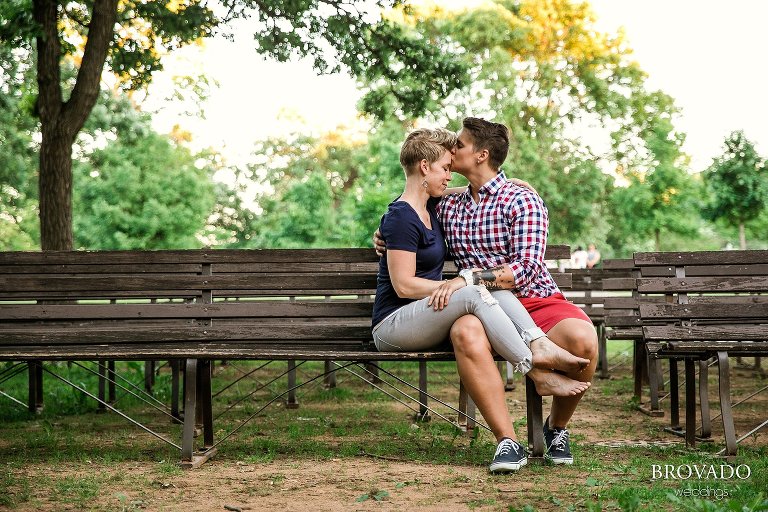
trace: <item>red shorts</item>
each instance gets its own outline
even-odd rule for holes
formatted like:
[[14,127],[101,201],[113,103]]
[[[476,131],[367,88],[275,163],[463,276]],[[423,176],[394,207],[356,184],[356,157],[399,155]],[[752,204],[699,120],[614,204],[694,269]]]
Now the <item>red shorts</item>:
[[562,320],[572,318],[580,319],[592,323],[589,317],[584,313],[582,309],[566,299],[562,293],[557,293],[553,295],[545,298],[529,298],[519,297],[520,302],[526,309],[536,324],[545,332],[547,332],[558,323]]

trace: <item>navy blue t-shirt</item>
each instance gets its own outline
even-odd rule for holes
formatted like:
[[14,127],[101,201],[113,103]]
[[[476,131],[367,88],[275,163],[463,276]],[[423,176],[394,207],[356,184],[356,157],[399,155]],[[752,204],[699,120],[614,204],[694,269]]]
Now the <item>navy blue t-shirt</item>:
[[[432,198],[426,203],[431,221],[432,229],[427,228],[411,205],[406,202],[397,200],[389,205],[387,213],[383,216],[380,225],[380,231],[388,249],[402,250],[416,253],[416,277],[434,280],[442,280],[442,271],[446,255],[446,250],[442,228],[437,218],[436,209],[439,198]],[[373,311],[372,326],[376,325],[394,311],[416,300],[398,297],[393,287],[388,270],[386,253],[380,260],[377,278],[377,289]]]

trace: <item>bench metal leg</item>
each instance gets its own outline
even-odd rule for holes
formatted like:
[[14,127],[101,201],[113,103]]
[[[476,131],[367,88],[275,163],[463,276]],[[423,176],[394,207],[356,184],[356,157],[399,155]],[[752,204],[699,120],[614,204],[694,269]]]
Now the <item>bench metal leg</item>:
[[468,433],[472,432],[476,427],[476,408],[474,402],[467,392],[462,380],[460,380],[459,401],[459,407],[458,424],[461,429]]
[[701,441],[707,440],[711,438],[711,426],[709,400],[708,389],[708,380],[709,374],[708,369],[709,367],[708,360],[699,361],[699,397],[701,416],[701,434],[698,439]]
[[43,406],[43,370],[41,361],[28,361],[28,409],[30,413],[35,414],[42,412]]
[[198,367],[197,360],[192,359],[188,359],[186,363],[185,374],[186,385],[185,388],[185,414],[183,427],[182,444],[182,467],[191,467],[193,460],[195,425],[195,412],[197,404],[197,371]]
[[299,404],[296,397],[296,393],[295,389],[296,385],[296,365],[295,360],[288,360],[288,388],[289,390],[287,400],[285,401],[285,405],[287,409],[297,409],[299,406]]
[[504,361],[498,361],[497,364],[498,369],[504,383],[504,391],[512,391],[516,389],[516,385],[514,381],[514,372],[511,363]]
[[670,426],[664,429],[679,436],[683,434],[683,429],[680,424],[679,409],[679,384],[678,361],[675,359],[669,359],[670,369],[669,393],[670,401]]
[[428,375],[427,370],[427,362],[423,360],[419,360],[419,411],[415,416],[415,421],[426,422],[431,420],[428,408],[428,388],[427,379]]
[[181,416],[179,406],[180,369],[181,363],[179,360],[174,359],[169,362],[171,369],[171,415],[174,423],[181,423]]
[[200,360],[197,377],[198,379],[198,400],[202,415],[203,439],[203,450],[208,450],[213,444],[213,430],[211,377],[213,368],[210,360]]
[[[213,445],[213,437],[210,385],[210,362],[187,359],[185,373],[185,412],[182,437],[181,458],[181,466],[185,469],[197,468],[210,458],[216,453],[217,449],[204,449]],[[197,423],[197,413],[200,409],[204,430],[203,451],[195,452],[194,445]]]
[[368,373],[371,384],[381,384],[382,381],[379,375],[379,368],[377,362],[367,362],[365,365],[366,370]]
[[97,412],[101,413],[106,412],[106,378],[107,370],[105,361],[97,361],[98,369],[98,398],[99,400],[97,408]]
[[720,401],[726,445],[726,454],[729,456],[735,456],[737,452],[737,446],[730,394],[730,378],[728,354],[721,350],[718,355],[719,389]]
[[108,394],[108,403],[114,404],[116,397],[116,381],[115,364],[116,364],[114,360],[108,360],[107,363]]
[[607,343],[604,324],[601,322],[595,325],[598,337],[598,366],[600,370],[599,374],[599,378],[604,379],[609,378],[609,368],[607,354]]
[[525,382],[526,389],[527,419],[528,448],[531,452],[531,455],[535,457],[543,457],[544,453],[543,420],[543,413],[542,398],[536,390],[533,382],[530,378],[526,377]]
[[336,372],[332,371],[334,367],[333,361],[324,361],[324,388],[329,389],[336,388],[337,384],[336,376]]
[[696,441],[696,386],[695,363],[694,359],[685,358],[685,394],[686,398],[685,417],[685,433],[686,445],[690,447],[695,447]]
[[[640,348],[643,353],[642,357],[645,361],[644,367],[641,371],[647,371],[647,375],[649,384],[649,407],[639,406],[638,409],[645,414],[654,417],[660,417],[664,415],[663,411],[660,409],[659,400],[659,387],[660,373],[658,369],[660,365],[660,361],[656,358],[652,358],[646,352],[645,345],[641,343]],[[636,387],[640,381],[640,386],[642,386],[643,375],[639,374],[639,380],[636,380]]]
[[154,374],[155,376],[155,361],[151,360],[149,361],[145,361],[145,368],[144,372],[145,382],[145,389],[148,394],[152,394],[153,390],[153,386],[155,381]]
[[648,359],[645,353],[645,346],[643,340],[635,340],[633,348],[633,366],[634,388],[634,395],[638,403],[640,403],[642,399],[642,388],[648,377]]

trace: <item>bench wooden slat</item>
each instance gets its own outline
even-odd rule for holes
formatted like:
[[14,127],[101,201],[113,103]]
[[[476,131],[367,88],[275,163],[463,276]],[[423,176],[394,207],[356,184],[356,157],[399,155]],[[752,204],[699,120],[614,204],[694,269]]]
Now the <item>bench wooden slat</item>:
[[569,294],[570,293],[565,293],[566,298],[572,302],[578,305],[598,305],[602,306],[604,303],[605,297],[595,296],[591,296],[587,297]]
[[[51,265],[116,264],[139,265],[143,263],[166,263],[171,264],[198,263],[284,263],[289,252],[290,262],[315,264],[327,262],[334,263],[342,262],[347,263],[378,262],[379,258],[372,248],[329,248],[327,249],[220,249],[137,251],[133,250],[111,251],[0,251],[0,266],[21,264],[34,265]],[[570,258],[570,247],[566,245],[550,245],[546,248],[545,259],[550,260]]]
[[634,262],[636,266],[647,266],[670,265],[675,266],[692,264],[699,265],[731,265],[754,264],[764,264],[768,262],[768,250],[740,250],[738,251],[707,251],[685,252],[642,252],[634,254]]
[[634,315],[630,314],[626,315],[617,315],[612,312],[606,312],[605,317],[606,325],[610,327],[620,327],[641,326],[641,319],[639,315]]
[[623,291],[636,289],[636,278],[626,277],[624,278],[611,278],[603,280],[603,290],[621,290]]
[[10,347],[0,353],[0,360],[106,360],[111,359],[128,360],[175,359],[199,358],[208,359],[290,360],[381,361],[413,361],[417,360],[438,361],[452,361],[454,357],[453,351],[439,350],[427,352],[379,352],[372,347],[366,350],[359,347],[355,349],[329,345],[327,351],[319,352],[312,347],[293,346],[288,350],[277,348],[252,347],[210,343],[198,346],[184,346],[157,344],[133,346],[129,350],[121,346],[98,347],[90,345],[71,345],[64,348],[52,347]]
[[671,293],[694,292],[768,292],[768,276],[729,276],[725,277],[695,277],[673,278],[638,278],[638,291],[642,293]]
[[[684,265],[685,275],[689,277],[716,276],[731,276],[738,275],[742,276],[759,275],[768,275],[768,263],[763,264],[743,265]],[[660,266],[656,267],[643,267],[640,269],[642,277],[675,277],[676,273],[675,267],[671,266]]]
[[679,326],[675,325],[643,326],[643,334],[647,340],[675,340],[698,341],[732,341],[765,340],[768,333],[768,324],[756,325],[733,324],[729,325]]
[[712,303],[666,304],[640,304],[640,313],[642,318],[657,319],[705,318],[716,319],[730,318],[735,319],[768,319],[768,302],[760,303],[734,303],[714,302]]
[[370,317],[372,313],[373,303],[347,300],[336,300],[328,302],[310,301],[295,302],[279,301],[263,301],[242,303],[182,304],[146,304],[142,305],[126,304],[51,305],[0,305],[0,320],[45,320],[68,319],[135,319],[226,318],[249,317],[255,318],[270,317]]
[[136,275],[128,276],[116,275],[112,276],[70,277],[53,276],[42,278],[23,276],[0,276],[0,289],[23,291],[103,291],[172,290],[254,290],[262,289],[279,290],[299,290],[308,288],[308,283],[312,284],[311,288],[334,289],[376,289],[376,275],[369,273],[364,274],[312,275],[313,276],[289,274],[243,275],[228,274],[222,275],[162,275],[152,276]]
[[68,264],[18,265],[8,264],[0,265],[0,274],[39,274],[43,275],[50,274],[174,274],[199,274],[202,270],[202,264],[197,263],[183,264],[162,263],[158,264],[92,264],[88,265],[76,264]]
[[1,332],[0,346],[29,344],[58,345],[86,343],[100,344],[123,343],[156,342],[160,343],[173,341],[186,342],[208,342],[220,340],[232,340],[232,342],[279,342],[289,345],[295,340],[316,340],[318,345],[323,345],[326,340],[371,340],[371,320],[366,318],[360,320],[344,319],[340,321],[316,322],[290,321],[286,320],[271,322],[253,322],[236,325],[210,326],[166,327],[159,329],[146,328],[142,329],[132,326],[99,327],[89,328],[86,324],[78,330],[42,329],[25,328],[20,330],[4,328]]
[[768,351],[768,342],[757,341],[753,342],[731,341],[720,341],[706,344],[698,342],[682,341],[659,342],[653,341],[648,341],[647,346],[649,352],[656,355],[669,355],[680,356],[702,354],[710,354],[721,351],[725,351],[740,356],[750,355],[759,356],[764,356]]
[[602,265],[604,269],[612,270],[616,269],[625,270],[631,270],[635,268],[634,261],[632,258],[618,258],[614,259],[608,259],[603,261]]
[[314,264],[325,262],[378,262],[378,258],[372,248],[344,248],[340,249],[266,249],[180,250],[142,251],[127,250],[123,251],[84,251],[0,252],[0,265],[11,264],[106,264],[118,264],[139,265],[143,263],[164,263],[173,264],[196,263],[246,263],[285,262],[289,251],[290,261]]
[[608,339],[625,340],[629,340],[642,339],[643,335],[642,328],[638,326],[634,328],[612,328],[607,331],[606,336]]

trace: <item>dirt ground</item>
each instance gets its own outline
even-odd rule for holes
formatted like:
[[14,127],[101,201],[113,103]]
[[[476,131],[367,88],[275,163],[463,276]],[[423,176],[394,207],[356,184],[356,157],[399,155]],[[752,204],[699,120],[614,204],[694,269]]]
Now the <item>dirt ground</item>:
[[[86,506],[73,503],[64,509],[199,511],[384,511],[509,510],[530,503],[538,510],[562,510],[570,504],[580,508],[575,491],[593,473],[589,461],[579,460],[571,467],[545,467],[541,460],[533,460],[516,475],[490,476],[486,466],[450,466],[362,455],[358,457],[316,460],[279,457],[268,463],[252,463],[216,457],[196,470],[164,473],[146,462],[128,462],[98,465],[85,461],[69,468],[51,465],[28,465],[24,470],[29,477],[55,471],[56,476],[100,475],[109,479],[109,484],[100,486],[100,496]],[[627,393],[606,392],[614,382],[596,379],[593,387],[579,408],[570,426],[580,445],[599,445],[616,451],[617,462],[627,455],[619,449],[628,445],[683,446],[680,439],[662,431],[669,418],[651,418],[627,407]],[[32,498],[14,510],[62,510],[62,501],[53,499],[51,488],[41,487],[31,489]],[[761,406],[737,411],[737,433],[757,424],[768,402],[763,398]],[[525,402],[523,385],[508,394],[509,409],[515,418],[525,417]],[[713,425],[716,443],[722,445],[722,424],[716,420]],[[750,372],[736,371],[733,380],[750,381]],[[763,436],[749,442],[764,446],[767,438]],[[550,401],[545,398],[545,412]],[[524,438],[524,428],[517,433]]]

